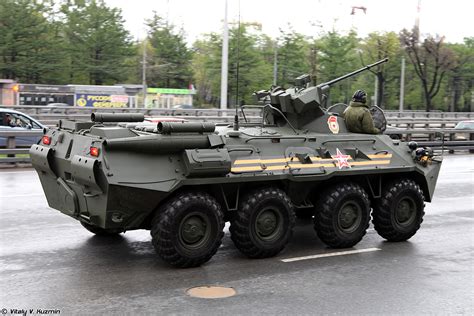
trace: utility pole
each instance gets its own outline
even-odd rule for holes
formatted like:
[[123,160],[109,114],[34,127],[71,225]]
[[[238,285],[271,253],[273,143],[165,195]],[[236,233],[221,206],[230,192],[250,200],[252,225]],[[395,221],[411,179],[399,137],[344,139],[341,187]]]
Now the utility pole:
[[276,86],[277,84],[278,65],[277,62],[278,55],[277,48],[277,44],[275,41],[274,50],[274,57],[273,74],[273,85]]
[[404,94],[405,76],[405,57],[402,57],[401,64],[401,70],[400,89],[399,110],[401,113],[404,109]]
[[416,33],[418,42],[420,39],[420,20],[421,4],[421,0],[418,0],[417,9],[417,13],[415,22],[415,26],[417,34]]
[[146,61],[147,57],[147,52],[146,54],[147,48],[147,42],[146,37],[143,41],[143,50],[142,69],[142,80],[143,100],[143,108],[147,107],[146,106],[147,90],[146,75],[146,71],[147,63]]
[[221,98],[220,107],[223,111],[227,109],[227,99],[228,77],[228,19],[227,15],[228,7],[228,0],[225,0],[225,4],[224,25],[223,30],[222,53],[221,76]]
[[374,105],[380,106],[376,103],[378,103],[378,78],[376,74],[375,78],[374,89]]

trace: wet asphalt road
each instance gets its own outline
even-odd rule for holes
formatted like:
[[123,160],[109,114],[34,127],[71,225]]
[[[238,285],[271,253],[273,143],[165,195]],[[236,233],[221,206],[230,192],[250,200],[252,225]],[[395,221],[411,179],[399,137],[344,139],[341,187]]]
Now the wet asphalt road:
[[[201,267],[183,270],[170,267],[156,257],[147,231],[134,231],[115,238],[95,238],[74,220],[48,207],[35,172],[30,169],[0,170],[0,314],[10,315],[10,309],[56,309],[64,315],[155,313],[162,314],[395,314],[474,314],[474,155],[452,155],[445,157],[433,203],[427,204],[425,220],[420,231],[407,243],[385,243],[372,228],[355,249],[380,248],[380,251],[284,263],[282,259],[335,252],[325,247],[317,238],[310,222],[300,221],[291,243],[278,257],[262,260],[245,259],[234,247],[226,230],[223,246],[210,262]],[[185,290],[199,285],[216,285],[233,287],[238,295],[228,298],[207,300],[187,296]]]

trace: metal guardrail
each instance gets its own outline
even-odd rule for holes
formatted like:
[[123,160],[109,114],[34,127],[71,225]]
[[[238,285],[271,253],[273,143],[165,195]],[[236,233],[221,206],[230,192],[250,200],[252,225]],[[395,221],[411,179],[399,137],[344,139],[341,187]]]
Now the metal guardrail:
[[[70,106],[58,107],[36,106],[4,106],[4,108],[13,109],[32,116],[46,126],[55,126],[59,119],[82,120],[89,120],[91,113],[95,112],[116,113],[127,113],[129,112],[142,113],[146,116],[173,116],[177,118],[182,118],[188,120],[197,120],[207,122],[232,122],[234,119],[235,109],[222,110],[218,109],[182,109],[144,108],[107,108],[75,107]],[[245,109],[245,115],[248,121],[253,122],[261,120],[261,109]],[[238,112],[239,117],[243,119],[241,111]]]
[[[147,116],[172,116],[189,120],[195,120],[217,122],[232,122],[235,114],[235,109],[219,110],[221,109],[174,109],[152,108],[99,108],[66,106],[62,107],[32,106],[3,106],[31,115],[45,125],[50,126],[56,125],[59,119],[83,120],[89,120],[91,112],[121,113],[128,112],[135,112],[142,113]],[[401,112],[393,111],[384,111],[389,125],[405,128],[444,128],[453,127],[460,121],[474,119],[474,112],[441,112],[405,111]],[[247,119],[252,122],[261,120],[261,110],[257,109],[246,109],[245,112]],[[238,115],[242,117],[240,110]]]
[[384,113],[387,118],[431,118],[446,119],[463,120],[470,119],[474,119],[474,112],[451,112],[433,111],[429,112],[423,111],[404,111],[384,110]]
[[[0,107],[12,109],[34,116],[39,116],[49,114],[59,114],[64,118],[70,115],[80,115],[89,116],[93,112],[124,113],[131,112],[142,113],[147,116],[166,116],[170,115],[175,116],[212,116],[221,117],[225,116],[232,117],[235,115],[235,109],[231,109],[223,110],[215,108],[204,108],[182,109],[150,108],[116,108],[106,107],[102,108],[65,106],[59,107],[37,106],[0,106]],[[260,115],[260,110],[248,109],[244,113],[251,115]]]
[[[436,150],[441,150],[443,149],[452,151],[457,150],[469,150],[471,153],[474,149],[474,130],[463,130],[451,128],[437,129],[418,129],[415,128],[411,129],[397,129],[385,131],[384,133],[390,135],[399,135],[402,140],[406,141],[415,140],[421,146],[428,146]],[[464,139],[456,139],[456,134],[464,134]],[[435,139],[439,138],[439,140]]]
[[43,131],[0,131],[0,138],[6,138],[6,148],[0,148],[0,163],[18,163],[23,162],[27,163],[31,161],[30,156],[16,156],[19,155],[28,155],[30,147],[24,148],[17,148],[16,143],[16,137],[28,136],[29,137],[39,137],[43,135]]
[[[436,150],[440,150],[443,149],[451,151],[458,150],[465,150],[474,151],[474,130],[456,130],[447,128],[445,129],[403,129],[386,131],[385,134],[394,135],[401,135],[402,139],[407,141],[411,139],[416,140],[420,146],[429,146]],[[15,137],[28,136],[39,136],[43,135],[43,131],[0,131],[0,137],[7,137],[7,148],[3,149],[0,149],[0,163],[9,163],[30,162],[30,157],[17,157],[16,155],[23,154],[21,155],[28,154],[30,148],[16,148]],[[468,134],[470,139],[460,140],[455,140],[455,134],[459,134],[457,133]],[[443,136],[442,140],[435,140],[439,136]]]
[[[57,107],[39,106],[27,106],[23,105],[17,106],[12,106],[0,105],[1,107],[14,109],[31,115],[53,113],[68,115],[69,114],[81,114],[86,115],[96,111],[117,113],[130,112],[144,113],[146,115],[174,115],[197,116],[233,116],[235,113],[235,109],[231,109],[223,110],[215,108],[172,109],[158,108],[114,108],[108,107],[101,108],[70,106]],[[422,118],[443,120],[448,119],[457,120],[474,119],[474,112],[448,112],[434,111],[430,112],[418,111],[402,111],[384,110],[385,115],[388,119],[395,118],[413,118],[418,119]],[[250,109],[244,111],[250,115],[259,115],[260,110]]]

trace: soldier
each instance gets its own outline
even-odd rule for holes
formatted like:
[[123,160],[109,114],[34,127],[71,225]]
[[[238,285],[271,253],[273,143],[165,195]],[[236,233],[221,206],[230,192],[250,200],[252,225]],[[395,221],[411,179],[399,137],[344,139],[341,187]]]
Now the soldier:
[[343,116],[345,119],[347,128],[351,132],[357,133],[376,134],[380,133],[380,130],[374,127],[373,119],[366,103],[366,99],[367,97],[365,91],[361,90],[357,90],[354,94],[350,103],[349,107],[344,111]]

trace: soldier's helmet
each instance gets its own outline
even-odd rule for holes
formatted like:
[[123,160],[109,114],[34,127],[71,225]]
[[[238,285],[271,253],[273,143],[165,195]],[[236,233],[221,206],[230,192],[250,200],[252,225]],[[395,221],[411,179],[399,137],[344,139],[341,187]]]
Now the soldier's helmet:
[[352,101],[364,103],[365,105],[367,96],[365,91],[361,90],[358,90],[353,94]]

